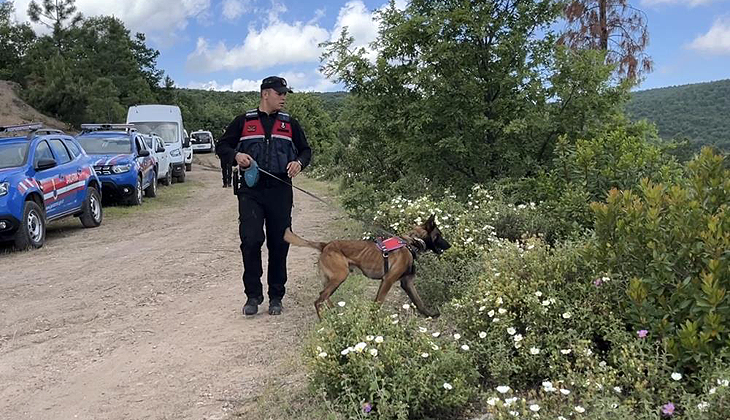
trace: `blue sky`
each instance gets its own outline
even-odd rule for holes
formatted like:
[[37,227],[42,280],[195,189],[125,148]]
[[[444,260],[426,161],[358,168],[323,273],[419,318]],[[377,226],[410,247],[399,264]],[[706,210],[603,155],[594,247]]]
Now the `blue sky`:
[[[365,45],[377,36],[371,13],[385,4],[386,0],[175,0],[76,0],[77,8],[86,15],[112,14],[123,20],[129,29],[147,34],[149,45],[161,51],[158,66],[174,79],[178,86],[223,90],[256,90],[261,79],[272,74],[284,75],[295,90],[331,91],[340,89],[317,72],[321,50],[317,45],[338,35],[342,26],[347,26],[359,45]],[[639,88],[644,89],[730,78],[730,0],[629,0],[631,4],[646,12],[650,35],[650,45],[647,51],[654,61],[655,71],[647,75]],[[30,0],[15,0],[17,20],[27,20],[25,11]],[[401,7],[407,0],[398,0]]]

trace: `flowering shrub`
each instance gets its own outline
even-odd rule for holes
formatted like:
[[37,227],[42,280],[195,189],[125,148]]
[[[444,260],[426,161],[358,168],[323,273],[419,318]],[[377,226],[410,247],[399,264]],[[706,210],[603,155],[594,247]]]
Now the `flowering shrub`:
[[605,204],[595,204],[597,246],[594,256],[599,263],[628,279],[627,291],[630,298],[626,306],[630,324],[637,328],[649,328],[658,337],[664,339],[668,349],[680,366],[693,371],[699,370],[702,363],[730,350],[730,332],[727,327],[730,320],[730,303],[726,295],[730,282],[730,171],[724,168],[723,158],[714,154],[708,149],[704,149],[699,157],[688,165],[688,175],[685,182],[667,186],[644,181],[637,192],[612,190]]
[[311,368],[311,386],[325,394],[335,407],[350,418],[405,419],[448,413],[462,409],[476,392],[476,374],[469,349],[460,347],[465,343],[429,329],[413,314],[413,310],[408,304],[398,313],[390,315],[371,303],[354,302],[339,302],[334,309],[328,311],[310,341],[305,356]]

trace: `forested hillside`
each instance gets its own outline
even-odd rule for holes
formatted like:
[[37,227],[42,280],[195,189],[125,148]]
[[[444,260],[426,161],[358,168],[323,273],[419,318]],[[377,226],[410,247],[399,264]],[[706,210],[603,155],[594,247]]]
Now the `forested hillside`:
[[714,145],[725,151],[730,150],[730,79],[712,82],[669,87],[636,92],[628,103],[626,108],[629,115],[636,120],[644,118],[655,123],[659,134],[663,139],[688,140],[696,149],[705,144]]

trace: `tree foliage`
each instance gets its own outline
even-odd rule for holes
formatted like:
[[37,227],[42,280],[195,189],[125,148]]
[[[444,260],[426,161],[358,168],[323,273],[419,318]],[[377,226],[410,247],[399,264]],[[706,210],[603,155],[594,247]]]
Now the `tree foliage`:
[[592,49],[604,51],[607,63],[617,64],[617,72],[619,76],[633,80],[637,80],[643,73],[652,71],[653,62],[645,52],[649,39],[645,14],[640,10],[630,5],[628,0],[570,0],[565,7],[565,17],[569,26],[562,35],[560,41],[571,48],[582,49]]

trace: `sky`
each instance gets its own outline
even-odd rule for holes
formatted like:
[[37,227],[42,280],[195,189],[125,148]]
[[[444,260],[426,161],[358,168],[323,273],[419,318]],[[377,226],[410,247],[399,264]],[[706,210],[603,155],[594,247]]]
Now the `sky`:
[[[377,27],[373,12],[387,4],[386,0],[76,0],[77,8],[86,16],[113,15],[121,19],[132,32],[146,33],[149,46],[159,50],[158,67],[173,79],[178,87],[242,91],[258,90],[262,78],[271,75],[284,76],[295,91],[335,91],[343,89],[319,73],[320,43],[337,38],[344,26],[355,38],[356,45],[366,45],[377,37]],[[638,89],[646,89],[730,78],[730,0],[629,0],[630,4],[644,11],[647,19],[650,41],[647,51],[654,61],[654,71],[645,77]],[[16,20],[28,21],[26,10],[30,0],[15,0]],[[402,8],[408,0],[396,0],[397,6]]]

